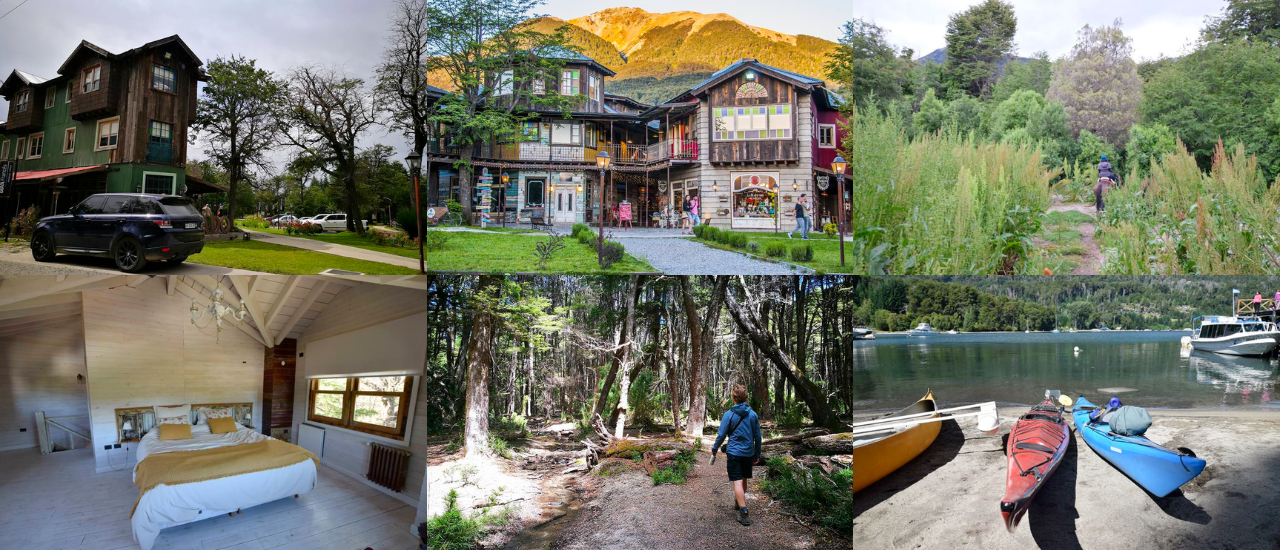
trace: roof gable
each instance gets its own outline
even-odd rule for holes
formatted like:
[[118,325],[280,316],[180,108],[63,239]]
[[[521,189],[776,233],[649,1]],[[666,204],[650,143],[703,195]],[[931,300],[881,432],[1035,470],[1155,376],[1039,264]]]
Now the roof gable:
[[691,96],[695,96],[718,84],[723,82],[746,70],[755,70],[761,73],[784,81],[801,88],[808,90],[824,85],[824,81],[811,77],[788,71],[760,63],[757,59],[746,58],[738,61],[718,71],[706,80],[681,93],[670,100],[666,103],[679,101]]
[[116,58],[117,56],[103,48],[84,40],[82,40],[59,68],[56,72],[61,75],[66,73],[70,68],[73,62],[77,57],[83,53],[97,56],[108,60]]
[[17,88],[28,86],[35,86],[49,82],[47,79],[18,70],[13,70],[0,86],[0,95],[8,96],[13,91]]

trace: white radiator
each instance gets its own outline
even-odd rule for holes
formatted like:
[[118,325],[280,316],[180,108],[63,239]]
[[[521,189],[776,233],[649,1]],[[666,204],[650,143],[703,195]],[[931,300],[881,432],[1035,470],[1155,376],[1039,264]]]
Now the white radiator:
[[299,427],[299,432],[298,437],[300,446],[316,455],[318,457],[322,457],[324,444],[325,433],[324,429],[310,424],[302,423]]

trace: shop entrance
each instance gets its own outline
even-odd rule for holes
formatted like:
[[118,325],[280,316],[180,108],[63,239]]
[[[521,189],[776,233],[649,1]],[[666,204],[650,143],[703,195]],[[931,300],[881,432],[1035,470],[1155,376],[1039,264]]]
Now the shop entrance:
[[559,223],[572,223],[576,222],[576,194],[574,186],[565,184],[557,186],[555,192],[555,205],[554,222]]

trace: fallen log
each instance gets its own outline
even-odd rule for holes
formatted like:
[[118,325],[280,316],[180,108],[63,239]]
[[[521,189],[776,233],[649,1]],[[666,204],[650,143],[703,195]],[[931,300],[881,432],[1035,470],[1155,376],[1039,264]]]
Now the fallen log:
[[819,470],[827,476],[832,476],[835,472],[846,468],[847,466],[841,457],[817,456],[808,455],[796,458],[795,464],[802,467]]
[[800,442],[806,439],[826,435],[830,433],[828,429],[818,429],[798,434],[767,439],[763,440],[762,444],[766,445],[789,442]]
[[807,439],[803,441],[802,446],[812,454],[822,454],[826,455],[845,454],[851,454],[853,450],[853,444],[855,437],[852,433],[838,433],[838,434],[819,436]]
[[604,456],[609,457],[619,456],[623,458],[630,458],[635,452],[642,453],[651,451],[674,450],[693,450],[692,444],[682,440],[668,438],[658,439],[615,439],[609,443],[604,452]]
[[643,465],[645,470],[648,475],[652,476],[655,471],[673,466],[675,459],[682,452],[678,450],[665,450],[661,451],[648,451],[643,453]]

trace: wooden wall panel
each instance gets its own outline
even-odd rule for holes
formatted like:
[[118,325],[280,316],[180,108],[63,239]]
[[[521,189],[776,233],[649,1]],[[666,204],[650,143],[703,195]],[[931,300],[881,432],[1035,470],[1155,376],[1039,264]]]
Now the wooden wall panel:
[[[39,329],[0,338],[0,419],[0,450],[39,446],[35,413],[42,410],[50,417],[83,415],[89,412],[87,385],[76,378],[85,373],[84,343],[81,318],[77,316]],[[88,432],[88,422],[82,419],[62,423]],[[54,441],[61,443],[65,437],[59,429],[51,434]],[[77,447],[84,447],[84,442],[76,442]]]
[[[211,326],[202,330],[190,323],[190,299],[180,293],[168,296],[163,279],[150,279],[137,288],[124,287],[83,293],[85,350],[95,455],[100,470],[108,467],[107,452],[101,446],[117,441],[113,409],[122,407],[227,402],[257,402],[261,396],[263,346],[238,329],[226,324],[219,334]],[[118,468],[123,459],[118,450],[111,454],[111,462]],[[261,406],[254,406],[255,423],[262,418]]]
[[[712,133],[709,154],[710,161],[714,163],[771,163],[795,161],[799,159],[799,126],[810,122],[798,119],[796,88],[791,84],[756,71],[756,82],[763,86],[767,92],[767,96],[762,98],[736,98],[737,90],[749,81],[745,77],[747,71],[742,71],[737,75],[708,90],[708,103],[712,108],[787,104],[791,106],[792,120],[792,139],[716,142]],[[712,111],[704,109],[710,130],[714,131]]]
[[[372,284],[366,284],[342,291],[317,317],[298,342],[299,357],[297,363],[295,381],[294,432],[298,425],[306,420],[308,385],[305,378],[306,342],[348,332],[426,311],[428,306],[428,297],[425,291]],[[323,462],[361,479],[366,471],[369,451],[366,443],[375,437],[321,426],[327,428]],[[401,494],[413,501],[417,501],[425,474],[426,449],[425,392],[419,392],[407,440],[411,455],[405,487]],[[404,447],[404,443],[377,439],[383,443]],[[421,385],[415,380],[415,389]]]

